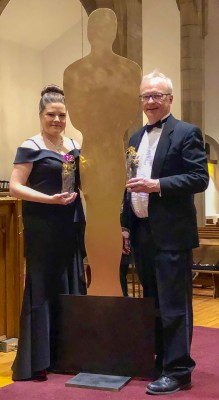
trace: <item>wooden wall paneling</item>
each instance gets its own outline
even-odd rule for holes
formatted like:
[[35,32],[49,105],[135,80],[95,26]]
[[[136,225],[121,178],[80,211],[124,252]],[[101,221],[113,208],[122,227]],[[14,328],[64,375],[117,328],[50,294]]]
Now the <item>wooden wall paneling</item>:
[[6,317],[6,287],[5,282],[6,284],[6,275],[5,254],[5,228],[4,230],[5,222],[5,217],[4,215],[0,215],[0,336],[5,335],[6,329]]
[[0,334],[5,334],[7,338],[14,337],[18,337],[19,331],[19,320],[23,290],[23,278],[24,274],[23,269],[24,262],[23,261],[23,236],[19,234],[19,227],[21,212],[21,201],[19,200],[7,197],[8,198],[0,198],[0,217],[1,225],[0,244],[2,252],[0,260],[1,260],[0,265],[1,270],[0,272],[3,282],[0,283],[1,293],[1,308],[2,314],[0,314],[0,326],[2,331]]

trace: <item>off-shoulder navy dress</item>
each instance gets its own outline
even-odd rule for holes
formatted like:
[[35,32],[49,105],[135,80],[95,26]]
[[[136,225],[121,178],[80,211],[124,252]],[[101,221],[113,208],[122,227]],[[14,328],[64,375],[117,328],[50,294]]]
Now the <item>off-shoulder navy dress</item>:
[[[26,264],[26,278],[23,302],[20,323],[20,331],[18,349],[15,361],[12,367],[14,380],[22,380],[32,378],[33,372],[49,368],[55,358],[55,346],[58,294],[86,294],[86,289],[80,244],[81,240],[79,227],[84,224],[84,215],[79,193],[75,202],[66,206],[46,204],[27,201],[23,201],[23,215]],[[33,166],[28,183],[31,188],[50,195],[61,192],[62,180],[61,176],[63,156],[55,152],[44,149],[34,149],[19,147],[17,152],[14,164],[33,162]],[[68,153],[74,155],[77,167],[75,173],[75,191],[78,191],[79,181],[79,151],[75,148]]]

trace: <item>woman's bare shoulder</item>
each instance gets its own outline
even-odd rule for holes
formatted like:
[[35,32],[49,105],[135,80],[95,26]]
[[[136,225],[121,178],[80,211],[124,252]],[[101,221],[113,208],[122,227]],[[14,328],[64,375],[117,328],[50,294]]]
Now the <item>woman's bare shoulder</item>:
[[23,147],[33,149],[38,149],[40,148],[36,145],[39,144],[41,138],[41,134],[38,134],[33,136],[32,137],[25,140],[20,146],[21,147]]
[[65,137],[64,140],[64,145],[70,150],[74,149],[75,148],[80,150],[81,148],[80,144],[74,139],[67,137]]
[[73,141],[75,148],[80,149],[81,149],[81,145],[75,140],[73,140]]

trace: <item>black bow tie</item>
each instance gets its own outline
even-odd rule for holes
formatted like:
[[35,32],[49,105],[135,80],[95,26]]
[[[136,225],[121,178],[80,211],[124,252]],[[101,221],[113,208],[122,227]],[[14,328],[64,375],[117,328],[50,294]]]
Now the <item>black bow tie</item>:
[[146,126],[146,130],[149,134],[155,126],[157,128],[162,128],[162,124],[166,122],[168,118],[168,117],[162,120],[160,120],[153,124],[147,125]]

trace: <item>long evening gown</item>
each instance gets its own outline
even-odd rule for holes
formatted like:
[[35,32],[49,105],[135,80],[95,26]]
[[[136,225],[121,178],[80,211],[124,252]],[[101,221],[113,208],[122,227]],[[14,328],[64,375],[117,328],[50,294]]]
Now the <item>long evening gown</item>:
[[[56,349],[55,350],[56,326],[59,294],[86,294],[86,288],[81,247],[81,239],[83,235],[83,230],[79,228],[84,226],[84,215],[79,193],[75,202],[66,206],[46,204],[27,201],[23,201],[23,213],[26,265],[26,279],[20,323],[20,332],[18,348],[16,358],[12,367],[14,380],[30,379],[34,372],[49,368],[55,359]],[[62,180],[61,175],[63,159],[62,155],[52,151],[44,149],[33,150],[33,149],[19,147],[17,152],[14,164],[33,162],[33,167],[28,184],[31,188],[50,195],[61,192]],[[74,156],[76,161],[75,182],[75,191],[78,191],[79,181],[79,151],[75,148],[68,153]]]

